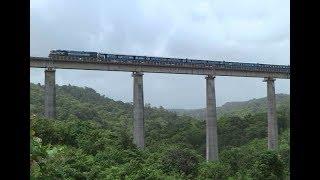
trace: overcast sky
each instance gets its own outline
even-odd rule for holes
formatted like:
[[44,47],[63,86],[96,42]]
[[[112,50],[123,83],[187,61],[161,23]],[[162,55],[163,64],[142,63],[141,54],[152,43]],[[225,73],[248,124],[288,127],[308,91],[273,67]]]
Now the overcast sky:
[[[30,52],[31,56],[40,56],[47,57],[51,49],[58,49],[77,50],[140,55],[204,59],[279,64],[290,65],[290,4],[289,0],[210,0],[113,0],[31,0],[30,19]],[[205,108],[205,76],[144,73],[144,95],[145,103],[149,103],[153,106],[162,106],[166,108]],[[56,70],[56,83],[60,85],[67,84],[91,87],[98,92],[116,100],[127,102],[132,102],[133,80],[130,73],[125,72],[91,71],[79,70]],[[218,106],[230,101],[242,101],[266,96],[266,85],[262,78],[216,77],[216,97]],[[31,68],[31,82],[44,84],[44,69],[37,69]],[[290,93],[290,81],[277,79],[276,84],[276,93]]]

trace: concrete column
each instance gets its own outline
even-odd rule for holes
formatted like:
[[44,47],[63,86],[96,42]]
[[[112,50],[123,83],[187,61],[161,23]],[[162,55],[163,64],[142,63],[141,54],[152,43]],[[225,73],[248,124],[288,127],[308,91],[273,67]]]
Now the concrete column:
[[50,118],[56,118],[56,102],[55,97],[56,99],[55,82],[55,70],[51,68],[49,68],[45,70],[45,117]]
[[278,147],[278,129],[276,111],[276,105],[275,88],[274,83],[275,79],[273,78],[266,78],[265,77],[264,82],[267,82],[267,102],[268,114],[267,112],[268,120],[268,149],[272,149],[271,150],[279,148]]
[[213,76],[207,76],[206,79],[206,102],[207,106],[206,111],[206,157],[207,161],[217,161],[218,159],[218,148],[217,127],[217,121],[216,108],[215,87],[214,81],[215,77]]
[[143,73],[137,72],[133,72],[132,75],[134,79],[133,88],[133,104],[134,108],[133,112],[134,120],[133,127],[134,125],[133,134],[133,140],[137,147],[142,149],[145,147],[144,132],[144,106],[143,87]]

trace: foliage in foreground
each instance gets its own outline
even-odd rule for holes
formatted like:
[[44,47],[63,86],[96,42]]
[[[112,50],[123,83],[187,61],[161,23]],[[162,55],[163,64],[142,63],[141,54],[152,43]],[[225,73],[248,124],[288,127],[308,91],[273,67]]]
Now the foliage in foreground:
[[57,101],[58,116],[57,120],[43,118],[43,87],[31,83],[31,131],[30,135],[31,149],[30,158],[32,179],[282,179],[289,174],[289,118],[282,108],[279,121],[282,125],[278,151],[268,151],[266,145],[266,115],[262,113],[250,114],[244,117],[228,116],[221,117],[218,122],[219,132],[219,162],[205,162],[205,123],[186,116],[179,116],[162,108],[146,107],[146,140],[147,148],[143,151],[138,150],[132,143],[132,105],[128,103],[117,102],[101,96],[91,89],[71,86],[57,86]]

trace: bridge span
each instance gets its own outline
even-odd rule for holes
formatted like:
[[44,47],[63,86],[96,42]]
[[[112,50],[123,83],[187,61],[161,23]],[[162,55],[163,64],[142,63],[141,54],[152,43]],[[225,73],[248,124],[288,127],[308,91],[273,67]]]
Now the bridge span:
[[[244,66],[240,69],[231,67],[227,68],[218,68],[205,66],[201,66],[181,63],[182,64],[155,64],[143,62],[136,63],[119,61],[101,61],[66,59],[57,59],[45,57],[30,57],[30,68],[45,68],[45,116],[48,118],[56,118],[56,109],[55,98],[56,94],[55,89],[55,69],[74,69],[89,70],[112,71],[117,71],[132,72],[133,82],[133,104],[134,108],[133,117],[133,123],[134,127],[133,132],[133,140],[137,147],[142,149],[145,147],[144,112],[143,81],[143,73],[162,73],[179,74],[204,75],[206,80],[206,159],[209,161],[214,161],[218,160],[218,148],[217,125],[215,86],[215,76],[222,76],[249,77],[263,78],[263,81],[267,83],[268,132],[268,148],[273,150],[278,148],[278,130],[276,110],[275,90],[274,79],[290,79],[290,72],[272,68],[275,65],[266,66],[257,68],[253,68]],[[289,65],[285,68],[289,69]]]
[[225,76],[248,77],[258,77],[262,78],[266,77],[270,77],[282,79],[290,79],[290,73],[272,70],[272,68],[268,69],[253,70],[247,69],[240,70],[235,68],[222,69],[208,68],[193,66],[177,65],[171,66],[167,65],[151,64],[139,64],[129,63],[109,62],[70,60],[57,60],[44,57],[30,57],[30,67],[40,68],[44,68],[51,67],[55,69],[76,69],[89,70],[112,71],[137,72],[160,73],[181,74],[202,75]]

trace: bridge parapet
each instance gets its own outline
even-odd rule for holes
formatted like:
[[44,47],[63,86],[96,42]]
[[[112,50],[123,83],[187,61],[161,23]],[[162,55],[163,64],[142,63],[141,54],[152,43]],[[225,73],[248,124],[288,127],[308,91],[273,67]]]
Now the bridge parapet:
[[58,69],[78,69],[89,70],[112,71],[137,72],[154,73],[162,73],[179,74],[202,75],[226,76],[245,77],[258,77],[262,78],[266,77],[270,77],[282,79],[290,79],[290,73],[286,72],[269,71],[249,70],[240,70],[235,68],[223,69],[219,69],[211,67],[190,67],[182,65],[174,65],[168,66],[157,64],[144,64],[124,63],[108,62],[86,61],[76,61],[54,60],[49,59],[51,58],[34,57],[30,57],[30,67],[41,68],[45,68],[52,67]]

